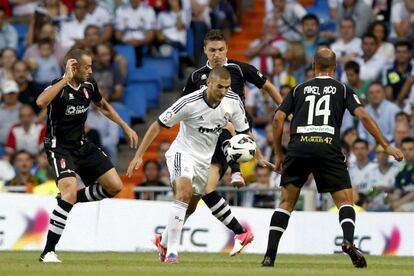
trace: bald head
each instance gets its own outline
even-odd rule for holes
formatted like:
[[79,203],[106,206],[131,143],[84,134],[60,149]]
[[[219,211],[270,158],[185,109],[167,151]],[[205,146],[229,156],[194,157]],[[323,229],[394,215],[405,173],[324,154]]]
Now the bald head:
[[336,66],[336,56],[335,54],[331,49],[327,48],[320,48],[316,53],[314,57],[314,67],[316,71],[325,72],[334,71]]

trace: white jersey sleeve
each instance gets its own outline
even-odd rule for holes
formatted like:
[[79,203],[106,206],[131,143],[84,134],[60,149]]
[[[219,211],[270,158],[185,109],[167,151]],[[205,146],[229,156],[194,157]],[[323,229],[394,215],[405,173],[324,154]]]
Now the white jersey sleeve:
[[189,97],[186,96],[182,97],[178,100],[161,114],[158,118],[158,122],[163,126],[169,128],[173,126],[177,123],[184,120],[187,116],[188,98]]
[[240,133],[240,132],[244,132],[248,130],[249,126],[248,121],[246,117],[246,113],[244,108],[243,103],[238,95],[233,92],[228,91],[228,96],[234,100],[233,103],[233,112],[232,112],[230,120],[234,126],[236,131]]

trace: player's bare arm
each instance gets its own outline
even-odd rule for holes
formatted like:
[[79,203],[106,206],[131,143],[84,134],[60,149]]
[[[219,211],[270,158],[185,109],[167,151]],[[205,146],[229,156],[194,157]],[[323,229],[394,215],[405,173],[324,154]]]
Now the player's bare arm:
[[402,152],[398,149],[391,146],[387,141],[376,123],[363,107],[359,107],[354,110],[355,117],[356,116],[357,116],[361,122],[371,135],[376,139],[377,143],[381,145],[387,153],[387,154],[392,155],[395,159],[395,160],[399,161],[403,160],[404,157]]
[[275,102],[279,105],[282,103],[283,99],[280,93],[276,87],[268,80],[267,79],[262,88],[265,92],[269,94],[269,95],[273,100]]
[[39,96],[36,101],[36,104],[42,109],[47,107],[50,103],[56,96],[65,86],[68,82],[72,80],[76,72],[76,66],[77,62],[76,59],[69,59],[66,64],[65,74],[61,80],[44,90]]
[[94,102],[94,103],[98,108],[105,116],[119,125],[123,130],[130,143],[130,147],[133,148],[137,148],[138,144],[138,139],[139,139],[137,134],[134,130],[130,128],[128,124],[124,121],[122,119],[119,115],[109,103],[108,103],[106,99],[102,98],[100,102]]
[[130,178],[132,175],[134,170],[139,169],[139,168],[142,164],[142,158],[149,146],[158,135],[162,127],[158,122],[153,122],[145,134],[138,149],[135,154],[134,158],[131,161],[128,167],[127,174]]
[[282,166],[282,143],[283,126],[287,116],[286,115],[283,111],[277,111],[274,117],[273,124],[273,133],[274,139],[275,153],[275,171],[279,173],[281,172]]

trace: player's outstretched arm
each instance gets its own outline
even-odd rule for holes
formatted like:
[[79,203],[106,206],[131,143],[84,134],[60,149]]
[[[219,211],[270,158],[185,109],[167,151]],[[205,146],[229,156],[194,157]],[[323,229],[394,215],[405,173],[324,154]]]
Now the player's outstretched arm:
[[137,169],[141,166],[142,162],[142,158],[149,146],[158,135],[161,129],[161,125],[156,121],[157,122],[153,122],[145,134],[138,149],[135,154],[134,158],[131,161],[128,167],[127,173],[128,177],[132,177],[133,171]]
[[65,86],[73,77],[76,71],[76,66],[77,62],[76,59],[69,59],[66,64],[65,74],[61,80],[55,83],[44,90],[39,96],[36,101],[36,104],[42,109],[48,106],[50,103],[56,96]]
[[370,134],[376,139],[377,143],[381,145],[388,154],[394,156],[395,160],[399,161],[403,160],[404,157],[402,152],[398,149],[391,146],[387,141],[376,123],[369,114],[363,107],[359,107],[355,109],[353,113],[358,117],[360,121]]
[[287,116],[285,112],[278,110],[275,114],[273,121],[273,131],[275,151],[275,171],[279,173],[281,173],[282,167],[282,144],[283,126]]
[[102,98],[100,102],[94,102],[94,103],[98,108],[105,116],[119,125],[123,130],[130,143],[130,147],[133,148],[137,148],[138,144],[138,139],[139,139],[137,134],[134,130],[130,128],[128,124],[124,121],[122,119],[112,106],[103,98]]
[[262,89],[269,94],[269,95],[273,100],[275,102],[279,105],[282,103],[283,99],[280,93],[276,87],[268,80],[267,79],[262,88]]

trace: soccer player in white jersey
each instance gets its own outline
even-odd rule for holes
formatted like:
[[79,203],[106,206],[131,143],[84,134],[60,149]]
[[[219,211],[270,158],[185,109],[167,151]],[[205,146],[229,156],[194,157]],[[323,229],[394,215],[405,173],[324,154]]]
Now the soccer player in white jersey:
[[[203,193],[206,186],[210,164],[220,132],[231,121],[237,133],[247,133],[249,129],[242,101],[238,95],[230,91],[231,80],[229,71],[223,67],[217,67],[210,71],[207,82],[207,86],[200,89],[181,98],[159,116],[158,121],[153,123],[147,131],[143,140],[128,168],[128,175],[132,175],[133,170],[139,168],[142,163],[142,158],[144,153],[163,127],[169,128],[180,121],[180,131],[166,154],[167,163],[173,188],[175,192],[175,200],[171,208],[170,216],[167,227],[163,234],[162,242],[159,246],[160,260],[169,263],[178,263],[178,247],[182,229],[185,219],[196,209],[196,204]],[[266,163],[263,157],[259,151],[256,157],[260,163]]]

